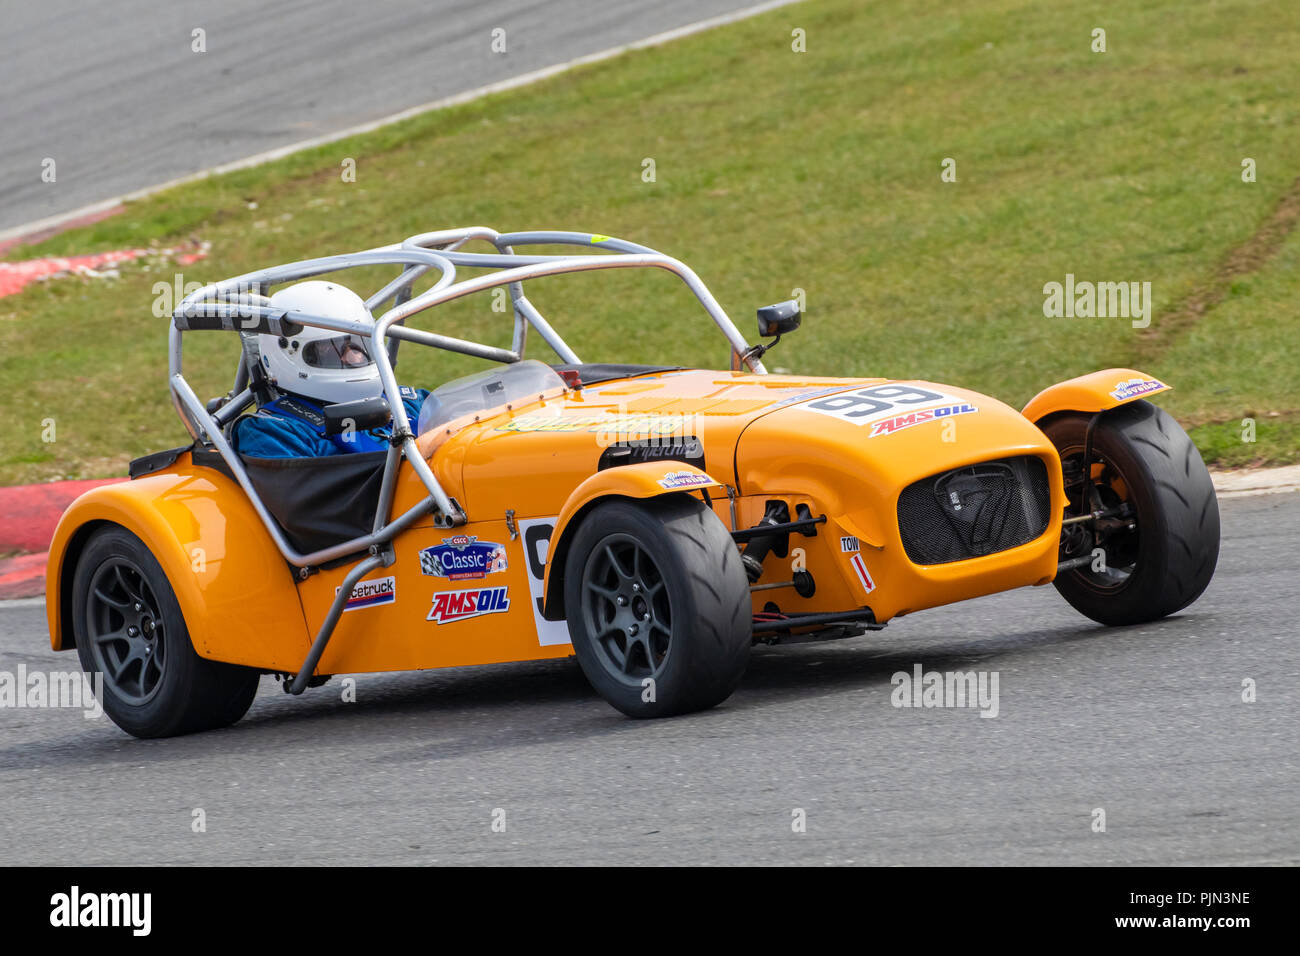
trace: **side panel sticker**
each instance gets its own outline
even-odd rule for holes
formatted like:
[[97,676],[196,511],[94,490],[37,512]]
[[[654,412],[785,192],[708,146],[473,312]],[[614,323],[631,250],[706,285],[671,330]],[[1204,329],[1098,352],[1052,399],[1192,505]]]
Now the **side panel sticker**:
[[868,571],[860,553],[856,553],[851,557],[850,562],[860,582],[867,593],[871,593],[875,588],[875,584]]
[[544,604],[544,578],[551,540],[555,525],[556,518],[519,519],[518,527],[526,558],[531,605],[540,647],[570,644],[568,627],[566,621],[548,621],[541,615]]
[[[356,584],[344,606],[343,612],[395,603],[395,577],[390,576],[381,579],[360,581]],[[335,588],[336,596],[341,588]]]
[[432,605],[426,620],[434,622],[439,625],[495,613],[502,613],[509,610],[508,588],[504,586],[487,588],[440,592],[436,592],[432,598]]
[[481,541],[471,535],[457,535],[443,539],[443,544],[426,548],[419,552],[422,574],[456,580],[482,579],[490,574],[504,571],[508,568],[505,547],[500,543]]

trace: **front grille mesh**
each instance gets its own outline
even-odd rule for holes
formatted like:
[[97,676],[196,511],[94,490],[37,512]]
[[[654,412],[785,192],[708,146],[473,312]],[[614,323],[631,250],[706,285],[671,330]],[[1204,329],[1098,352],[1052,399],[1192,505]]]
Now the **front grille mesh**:
[[897,511],[902,542],[909,559],[917,564],[944,564],[995,553],[1032,541],[1046,531],[1050,509],[1050,491],[1045,463],[1035,456],[1020,456],[981,463],[928,477],[909,486],[900,495]]

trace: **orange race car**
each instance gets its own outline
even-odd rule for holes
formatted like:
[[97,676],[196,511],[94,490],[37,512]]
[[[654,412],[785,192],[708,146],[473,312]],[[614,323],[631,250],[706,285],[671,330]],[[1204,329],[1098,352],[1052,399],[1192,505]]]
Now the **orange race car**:
[[[132,462],[131,481],[87,491],[63,515],[49,553],[46,605],[53,648],[78,650],[84,669],[103,678],[103,707],[126,732],[151,738],[230,725],[248,710],[262,673],[276,673],[294,695],[337,675],[575,656],[594,688],[621,712],[638,718],[682,713],[719,704],[741,681],[751,645],[856,636],[899,615],[1022,586],[1052,583],[1077,610],[1106,625],[1146,622],[1184,608],[1206,588],[1218,559],[1219,517],[1211,480],[1194,446],[1172,418],[1147,400],[1170,387],[1135,369],[1108,369],[1046,388],[1020,412],[985,395],[934,382],[766,374],[762,354],[801,322],[796,302],[759,309],[760,345],[749,345],[695,273],[679,261],[622,239],[569,231],[509,233],[475,227],[427,233],[393,246],[274,267],[203,287],[175,308],[169,334],[171,398],[194,442]],[[524,282],[555,274],[624,267],[663,268],[684,280],[731,345],[728,371],[583,363],[523,293]],[[511,348],[496,348],[405,324],[432,306],[498,286],[508,290],[515,325]],[[203,403],[182,374],[185,336],[206,329],[239,334],[245,349],[229,394]],[[456,351],[500,364],[418,396],[398,385],[392,366],[402,341]],[[310,305],[326,283],[300,281],[372,265],[397,267],[396,279],[342,311]],[[289,407],[325,454],[253,455],[240,436],[284,424],[272,412]],[[299,385],[293,367],[331,378],[347,401],[289,402]],[[530,332],[557,354],[556,365],[523,358]],[[524,255],[519,247],[578,246],[603,254]],[[428,272],[437,278],[419,295],[413,287]],[[364,434],[369,452],[343,445]],[[457,267],[481,273],[457,282]]]

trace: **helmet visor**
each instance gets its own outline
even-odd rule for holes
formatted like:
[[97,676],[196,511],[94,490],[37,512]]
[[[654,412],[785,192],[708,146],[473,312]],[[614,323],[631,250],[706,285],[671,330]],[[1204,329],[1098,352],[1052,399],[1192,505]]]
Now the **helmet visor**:
[[326,339],[317,340],[306,344],[302,352],[303,361],[310,367],[322,369],[351,369],[364,367],[372,363],[368,342],[362,337],[350,333]]

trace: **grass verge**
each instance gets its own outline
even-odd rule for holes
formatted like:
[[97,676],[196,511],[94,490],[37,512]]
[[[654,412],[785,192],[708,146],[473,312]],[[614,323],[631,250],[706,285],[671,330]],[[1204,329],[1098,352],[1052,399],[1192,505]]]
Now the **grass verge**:
[[[1094,3],[987,0],[958,8],[938,0],[870,4],[826,0],[788,8],[229,175],[193,183],[130,205],[121,215],[8,254],[12,258],[207,239],[211,257],[185,270],[181,282],[206,281],[285,261],[391,242],[425,229],[480,223],[502,228],[577,228],[632,238],[690,262],[748,333],[753,307],[806,291],[806,327],[771,354],[768,364],[813,373],[921,377],[968,386],[1019,404],[1048,383],[1101,367],[1136,364],[1177,386],[1161,403],[1187,425],[1211,462],[1294,461],[1300,451],[1300,341],[1298,316],[1300,237],[1269,233],[1265,251],[1218,284],[1226,262],[1272,221],[1300,172],[1300,73],[1294,66],[1300,7],[1285,0],[1222,0],[1213,6],[1161,0],[1098,14]],[[123,267],[119,280],[58,280],[0,301],[0,483],[120,474],[128,458],[183,440],[165,391],[165,323],[151,309],[177,270],[159,262]],[[726,350],[687,292],[670,277],[610,273],[549,280],[533,297],[585,359],[721,365]],[[1155,336],[1122,319],[1045,318],[1043,286],[1069,273],[1086,280],[1151,282]],[[235,351],[227,336],[194,336],[187,369],[202,396],[227,389]],[[504,344],[509,333],[485,296],[440,309],[433,327]],[[406,349],[400,375],[411,384],[431,385],[477,368],[473,360]],[[1244,416],[1258,420],[1255,442],[1231,441]],[[1201,311],[1186,308],[1209,283],[1216,290]],[[794,27],[806,30],[807,53],[790,49]],[[1096,26],[1107,31],[1107,53],[1090,49]],[[956,183],[940,180],[943,159],[956,160]],[[1245,158],[1254,160],[1258,181],[1242,182]],[[355,183],[340,176],[346,159],[356,162]],[[654,159],[656,181],[643,181],[644,160]]]

